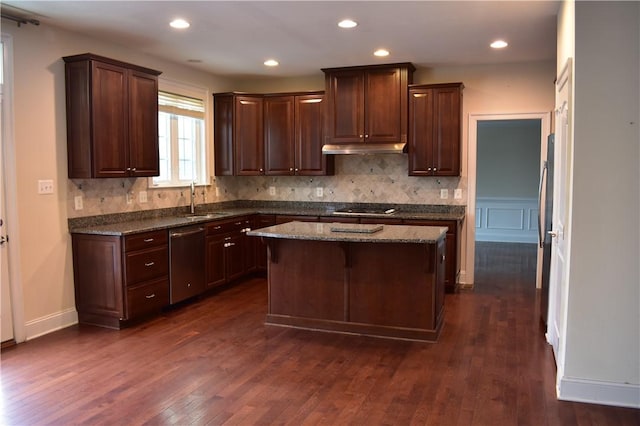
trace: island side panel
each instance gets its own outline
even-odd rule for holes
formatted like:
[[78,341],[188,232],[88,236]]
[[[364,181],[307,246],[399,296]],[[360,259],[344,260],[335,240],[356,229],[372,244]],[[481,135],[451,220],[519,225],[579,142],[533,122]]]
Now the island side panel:
[[340,321],[345,321],[345,255],[341,243],[335,242],[280,239],[268,239],[269,255],[268,277],[269,295],[268,315],[275,315]]
[[351,322],[367,324],[430,330],[436,330],[435,298],[436,294],[436,270],[435,266],[436,246],[432,244],[387,243],[383,244],[350,244],[350,250],[349,313]]

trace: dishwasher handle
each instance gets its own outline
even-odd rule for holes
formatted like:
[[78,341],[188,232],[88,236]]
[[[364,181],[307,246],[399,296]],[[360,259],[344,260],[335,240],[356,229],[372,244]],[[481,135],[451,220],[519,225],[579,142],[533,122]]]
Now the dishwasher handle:
[[200,227],[195,229],[186,231],[174,231],[170,232],[170,237],[173,238],[179,238],[188,236],[203,232],[204,232],[204,227]]

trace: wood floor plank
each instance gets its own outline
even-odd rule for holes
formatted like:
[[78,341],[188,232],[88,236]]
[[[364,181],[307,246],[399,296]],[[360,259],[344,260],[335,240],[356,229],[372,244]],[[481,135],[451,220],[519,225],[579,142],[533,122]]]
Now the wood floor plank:
[[539,297],[535,289],[535,245],[482,243],[477,247],[476,289],[445,296],[445,324],[437,343],[411,342],[265,326],[267,291],[265,280],[257,277],[180,306],[137,326],[118,331],[86,326],[73,326],[2,351],[0,362],[3,410],[0,424],[15,425],[119,424],[136,425],[348,425],[551,425],[640,425],[640,410],[558,401],[555,396],[555,362],[539,322]]

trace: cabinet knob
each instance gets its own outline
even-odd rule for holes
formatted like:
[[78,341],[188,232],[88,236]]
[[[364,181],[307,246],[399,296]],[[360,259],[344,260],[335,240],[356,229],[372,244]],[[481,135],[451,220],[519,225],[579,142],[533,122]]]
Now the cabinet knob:
[[359,138],[363,138],[363,134],[361,134],[360,133]]
[[290,172],[294,171],[294,168],[290,168],[289,170]]
[[365,138],[369,138],[369,135],[367,134],[365,134]]
[[137,170],[134,166],[133,168],[130,169],[135,172]]
[[429,167],[428,166],[427,171],[431,171],[432,169],[433,168]]
[[434,167],[433,170],[435,173],[437,170],[437,168]]
[[259,170],[260,173],[263,173],[264,171],[263,167],[262,169],[261,167]]
[[296,167],[295,172],[298,172],[300,170],[297,168]]

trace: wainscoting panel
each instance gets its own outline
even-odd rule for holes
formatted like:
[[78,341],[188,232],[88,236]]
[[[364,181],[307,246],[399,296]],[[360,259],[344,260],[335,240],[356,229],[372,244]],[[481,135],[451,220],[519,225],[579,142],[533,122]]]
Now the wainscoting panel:
[[476,241],[503,242],[537,243],[538,237],[537,227],[538,207],[536,198],[480,198],[476,199]]

